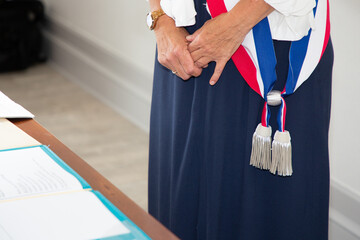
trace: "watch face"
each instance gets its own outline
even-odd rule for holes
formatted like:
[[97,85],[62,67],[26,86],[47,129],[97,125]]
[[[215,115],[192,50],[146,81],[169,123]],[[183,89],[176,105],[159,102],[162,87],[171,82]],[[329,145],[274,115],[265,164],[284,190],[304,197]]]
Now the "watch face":
[[148,12],[147,17],[147,24],[150,29],[152,29],[153,24],[153,20],[150,12],[149,14]]

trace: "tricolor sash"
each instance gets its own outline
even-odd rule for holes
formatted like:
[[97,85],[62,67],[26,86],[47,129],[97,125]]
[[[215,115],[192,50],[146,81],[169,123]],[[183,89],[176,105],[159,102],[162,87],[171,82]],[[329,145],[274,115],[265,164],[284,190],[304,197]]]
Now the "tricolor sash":
[[[330,32],[329,7],[329,0],[316,0],[316,6],[314,9],[315,25],[313,29],[310,29],[308,35],[297,41],[292,41],[289,54],[289,67],[288,74],[285,86],[282,92],[272,90],[272,89],[277,78],[276,73],[276,58],[269,23],[267,17],[259,22],[246,36],[242,44],[232,56],[232,60],[242,76],[251,88],[263,98],[265,102],[261,119],[261,124],[258,125],[253,136],[252,149],[250,164],[258,168],[269,170],[274,174],[285,176],[291,176],[293,171],[291,161],[291,145],[289,132],[285,130],[286,106],[284,98],[293,93],[309,78],[319,62],[325,50],[329,40]],[[207,0],[209,11],[213,18],[230,10],[238,0]],[[272,144],[271,139],[272,131],[269,125],[270,113],[269,105],[272,106],[281,105],[278,115],[278,129],[275,134]]]

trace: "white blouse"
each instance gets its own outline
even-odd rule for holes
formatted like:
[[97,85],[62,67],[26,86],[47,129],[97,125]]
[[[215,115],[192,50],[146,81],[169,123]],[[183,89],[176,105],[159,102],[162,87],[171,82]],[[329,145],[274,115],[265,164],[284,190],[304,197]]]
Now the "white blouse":
[[[314,27],[314,18],[313,9],[316,4],[315,0],[263,0],[275,9],[268,17],[270,27],[273,39],[280,40],[287,40],[291,41],[298,40],[307,35],[310,28]],[[165,13],[175,20],[176,26],[181,27],[194,25],[196,20],[195,19],[196,13],[193,0],[161,0],[160,4]],[[225,0],[225,5],[229,11],[240,0]]]

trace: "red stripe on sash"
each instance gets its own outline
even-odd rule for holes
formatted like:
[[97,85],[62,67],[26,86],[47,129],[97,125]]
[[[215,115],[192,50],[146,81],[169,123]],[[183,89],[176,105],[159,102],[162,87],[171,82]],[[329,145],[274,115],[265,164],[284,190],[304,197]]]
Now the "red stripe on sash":
[[257,80],[257,70],[253,63],[252,59],[250,57],[243,46],[240,46],[237,51],[233,54],[232,59],[235,65],[245,80],[252,89],[261,96],[262,96]]
[[330,7],[329,0],[327,0],[327,14],[326,25],[325,36],[324,43],[321,55],[322,58],[324,52],[325,52],[330,36]]
[[[233,55],[232,60],[242,76],[251,88],[261,96],[262,96],[257,79],[257,70],[251,58],[248,54],[244,47],[241,45]],[[207,0],[207,2],[211,15],[213,18],[223,13],[226,13],[227,11],[225,4],[223,0]]]
[[286,114],[287,108],[286,107],[286,103],[284,99],[283,100],[283,106],[284,104],[283,108],[283,112],[282,123],[282,131],[285,131],[285,126]]
[[267,102],[265,102],[264,105],[261,118],[261,122],[262,126],[266,127],[268,126],[267,119],[268,110],[267,107]]
[[214,18],[223,13],[227,12],[227,10],[224,1],[214,0],[207,0],[207,1],[211,15]]

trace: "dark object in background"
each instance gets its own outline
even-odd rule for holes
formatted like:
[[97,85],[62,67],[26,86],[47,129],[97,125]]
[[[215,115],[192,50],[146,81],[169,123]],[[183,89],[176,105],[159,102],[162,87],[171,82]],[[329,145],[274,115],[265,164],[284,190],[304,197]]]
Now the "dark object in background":
[[46,60],[46,55],[44,49],[44,44],[43,35],[41,30],[44,23],[44,6],[40,1],[32,0],[18,0],[8,1],[0,0],[0,72],[24,69],[30,65],[37,62],[42,62]]

